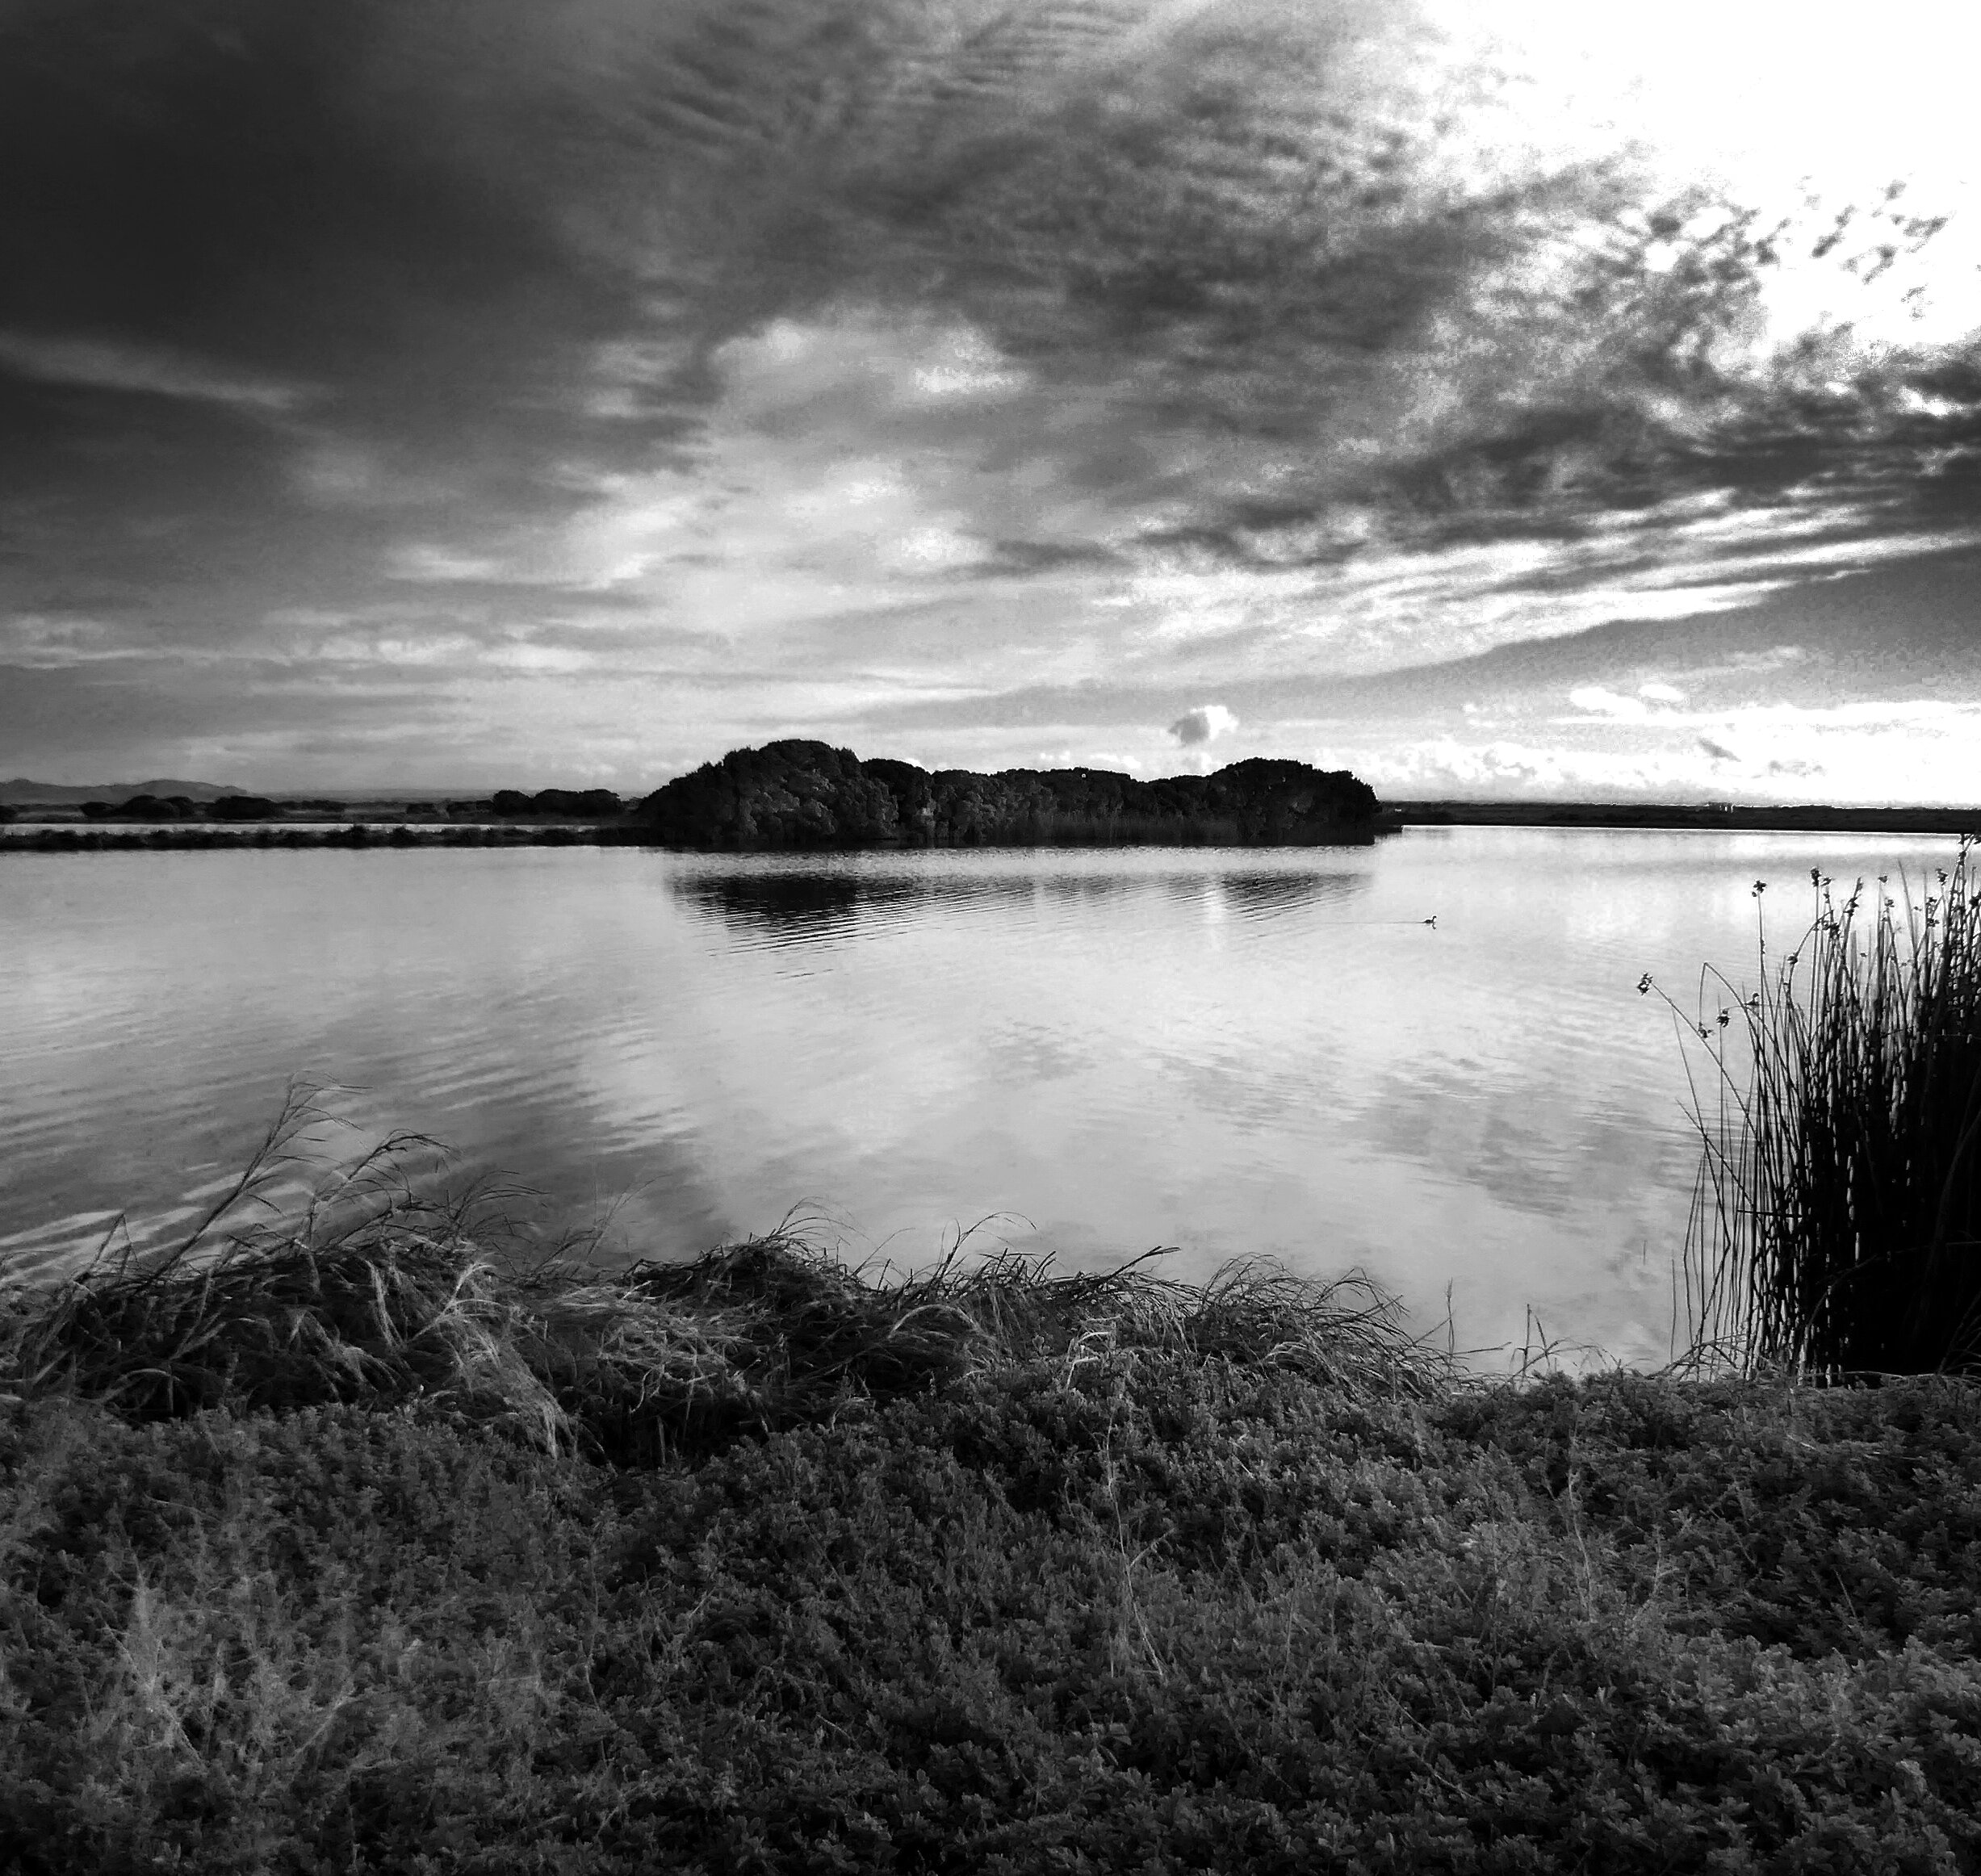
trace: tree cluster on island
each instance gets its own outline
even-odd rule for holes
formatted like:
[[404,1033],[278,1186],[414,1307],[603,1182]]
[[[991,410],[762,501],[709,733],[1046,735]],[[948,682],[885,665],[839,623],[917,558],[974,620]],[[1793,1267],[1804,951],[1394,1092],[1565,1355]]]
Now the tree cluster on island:
[[668,783],[638,805],[630,816],[661,844],[715,849],[856,848],[862,846],[1165,843],[1267,844],[1351,840],[1372,838],[1380,806],[1372,789],[1347,771],[1323,771],[1292,760],[1247,759],[1206,776],[1177,776],[1149,781],[1101,769],[928,771],[902,760],[861,758],[818,741],[791,739],[735,752]]

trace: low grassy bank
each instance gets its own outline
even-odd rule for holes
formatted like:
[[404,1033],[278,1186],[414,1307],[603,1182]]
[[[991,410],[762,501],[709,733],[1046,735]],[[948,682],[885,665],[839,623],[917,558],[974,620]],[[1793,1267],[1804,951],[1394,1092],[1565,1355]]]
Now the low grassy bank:
[[451,827],[443,824],[355,823],[346,825],[165,828],[143,831],[49,827],[0,835],[0,854],[121,852],[183,852],[231,849],[280,850],[653,844],[643,829],[620,827],[524,825]]
[[15,1299],[0,1418],[0,1866],[19,1870],[401,1871],[1970,1870],[1981,1867],[1981,1394],[1947,1380],[1833,1391],[1630,1376],[1488,1385],[1466,1380],[1402,1334],[1395,1309],[1364,1285],[1313,1286],[1259,1268],[1200,1288],[1162,1281],[1157,1265],[1074,1278],[1007,1258],[875,1285],[788,1237],[607,1278],[572,1259],[505,1268],[456,1216],[341,1190],[284,1224],[215,1227],[188,1252]]
[[1378,826],[1388,827],[1469,826],[1581,827],[1725,832],[1774,831],[1891,835],[1922,834],[1971,838],[1981,822],[1981,811],[1971,807],[1831,806],[1824,804],[1761,804],[1720,802],[1585,802],[1447,800],[1393,801],[1382,806]]

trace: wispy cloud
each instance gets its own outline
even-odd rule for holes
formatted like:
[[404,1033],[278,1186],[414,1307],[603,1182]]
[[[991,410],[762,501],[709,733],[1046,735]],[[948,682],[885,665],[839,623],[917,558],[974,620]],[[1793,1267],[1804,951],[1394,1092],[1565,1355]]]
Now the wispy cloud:
[[49,671],[143,658],[149,655],[147,647],[103,621],[85,618],[19,613],[0,618],[0,666]]
[[268,415],[284,415],[305,404],[314,393],[308,385],[243,373],[222,361],[206,359],[149,345],[0,330],[0,367],[42,382],[98,390],[203,402]]

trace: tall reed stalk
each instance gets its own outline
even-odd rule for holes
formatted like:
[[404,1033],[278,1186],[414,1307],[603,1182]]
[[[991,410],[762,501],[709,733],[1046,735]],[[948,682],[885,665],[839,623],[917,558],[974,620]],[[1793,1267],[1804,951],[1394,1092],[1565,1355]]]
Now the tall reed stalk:
[[[1867,907],[1862,881],[1839,906],[1830,879],[1812,869],[1818,910],[1800,944],[1770,973],[1764,920],[1760,989],[1744,998],[1715,970],[1702,974],[1700,1017],[1678,1017],[1709,1046],[1716,1073],[1717,1110],[1708,1116],[1694,1081],[1692,1113],[1704,1147],[1686,1242],[1686,1290],[1696,1355],[1822,1379],[1981,1368],[1981,890],[1966,842],[1951,872],[1916,906],[1902,878],[1895,897],[1883,875]],[[1744,1091],[1725,1045],[1735,1008],[1743,1015],[1748,1071]],[[1727,998],[1714,1018],[1706,1015],[1707,991],[1715,986]]]

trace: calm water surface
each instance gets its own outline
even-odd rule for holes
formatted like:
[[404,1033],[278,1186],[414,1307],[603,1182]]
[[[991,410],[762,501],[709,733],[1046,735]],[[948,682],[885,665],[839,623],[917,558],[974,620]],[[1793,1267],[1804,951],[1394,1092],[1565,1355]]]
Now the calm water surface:
[[614,1212],[609,1242],[618,1254],[683,1255],[774,1224],[801,1204],[828,1212],[849,1250],[919,1262],[964,1225],[1083,1268],[1172,1244],[1171,1272],[1199,1279],[1229,1256],[1264,1251],[1317,1275],[1363,1266],[1434,1325],[1451,1305],[1461,1345],[1519,1344],[1532,1308],[1548,1331],[1629,1361],[1664,1359],[1696,1146],[1686,1116],[1683,1057],[1668,1011],[1635,988],[1648,970],[1690,1007],[1706,961],[1753,979],[1757,878],[1774,935],[1791,941],[1811,915],[1811,866],[1840,878],[1950,864],[1952,843],[1936,839],[1476,829],[1414,830],[1367,848],[711,857],[614,849],[11,856],[0,861],[0,1267],[49,1267],[94,1245],[119,1210],[142,1242],[194,1213],[240,1165],[295,1075],[352,1087],[338,1109],[369,1132],[413,1128],[458,1148],[461,1174],[501,1169],[541,1188],[560,1223]]

